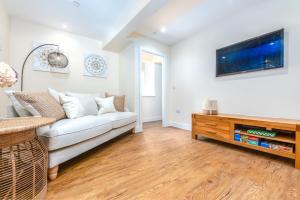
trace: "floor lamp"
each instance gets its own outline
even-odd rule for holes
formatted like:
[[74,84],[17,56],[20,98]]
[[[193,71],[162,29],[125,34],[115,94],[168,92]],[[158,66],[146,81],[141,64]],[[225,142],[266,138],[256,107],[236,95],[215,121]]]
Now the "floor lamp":
[[63,68],[67,67],[69,63],[68,59],[64,54],[59,51],[59,45],[53,44],[43,44],[36,47],[32,50],[30,52],[27,56],[23,63],[22,67],[21,76],[21,91],[23,91],[24,73],[24,69],[26,65],[26,63],[30,56],[37,50],[45,46],[53,46],[57,47],[57,51],[52,52],[49,54],[48,55],[47,60],[49,64],[50,67],[57,68]]

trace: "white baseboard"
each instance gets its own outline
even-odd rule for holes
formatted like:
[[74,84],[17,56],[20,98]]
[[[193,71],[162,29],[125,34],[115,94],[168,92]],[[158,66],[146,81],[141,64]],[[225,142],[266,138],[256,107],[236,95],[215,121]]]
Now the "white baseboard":
[[162,120],[162,116],[156,116],[152,117],[147,117],[143,119],[143,122],[148,122],[161,121]]
[[191,131],[192,129],[191,124],[181,123],[170,121],[167,123],[167,126],[169,126],[185,130]]

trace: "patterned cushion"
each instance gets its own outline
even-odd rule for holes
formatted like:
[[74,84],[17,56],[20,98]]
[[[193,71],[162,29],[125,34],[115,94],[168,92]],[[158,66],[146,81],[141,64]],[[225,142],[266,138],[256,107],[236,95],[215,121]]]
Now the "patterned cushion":
[[[58,120],[66,118],[65,112],[60,104],[56,102],[56,101],[51,95],[46,92],[17,92],[16,94],[15,92],[15,96],[21,103],[26,104],[30,104],[42,117],[49,117],[54,118]],[[36,115],[36,112],[31,114]],[[27,111],[31,112],[31,109]],[[26,105],[22,106],[26,107]]]
[[114,96],[114,103],[115,109],[119,112],[124,112],[125,110],[124,111],[125,107],[125,95],[118,96],[116,95],[112,95],[108,93],[105,93],[105,96],[108,97]]

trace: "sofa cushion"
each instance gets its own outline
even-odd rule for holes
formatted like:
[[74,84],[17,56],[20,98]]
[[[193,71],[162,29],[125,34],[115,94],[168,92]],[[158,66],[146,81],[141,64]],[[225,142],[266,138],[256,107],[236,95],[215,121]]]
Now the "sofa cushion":
[[101,116],[105,118],[110,119],[112,121],[112,125],[113,129],[121,127],[129,124],[132,123],[136,122],[137,118],[137,117],[136,113],[128,112],[115,112],[113,113],[108,113],[100,115]]
[[48,88],[48,92],[56,101],[56,102],[60,104],[59,95],[63,95],[65,93],[59,92],[51,88]]
[[98,108],[95,99],[95,97],[100,97],[101,94],[90,94],[76,93],[66,92],[67,96],[74,97],[76,97],[82,105],[83,106],[85,111],[84,115],[86,116],[91,115],[97,115],[98,111]]
[[108,94],[110,93],[105,93],[106,98],[109,97],[115,96],[114,97],[114,103],[115,109],[119,112],[124,112],[125,110],[124,111],[125,105],[125,95],[119,95],[121,96],[116,95]]
[[113,97],[103,98],[95,98],[95,100],[99,108],[98,115],[103,115],[101,114],[116,112],[116,110],[114,106],[114,97],[112,96]]
[[122,127],[118,129],[115,129],[109,132],[85,141],[71,146],[67,148],[64,148],[49,152],[49,160],[48,164],[49,168],[52,168],[85,152],[118,136],[135,127],[136,123],[133,123]]
[[85,110],[83,106],[79,101],[78,98],[64,95],[62,94],[59,95],[59,96],[61,104],[62,105],[67,117],[67,118],[72,119],[78,118],[84,116],[85,112]]
[[64,119],[57,122],[50,126],[48,130],[44,130],[40,129],[38,133],[41,138],[45,143],[50,151],[73,145],[100,135],[105,133],[111,130],[113,125],[112,121],[108,118],[100,116],[85,116],[75,119]]
[[16,98],[21,104],[24,103],[23,105],[25,109],[28,104],[32,106],[35,110],[28,110],[32,115],[37,116],[47,117],[54,118],[57,120],[64,119],[66,116],[64,111],[61,105],[58,103],[56,101],[48,92],[18,92],[14,94]]
[[[6,94],[10,100],[12,104],[12,105],[19,117],[29,117],[33,115],[27,110],[30,110],[30,108],[27,108],[22,105],[23,104],[25,103],[19,103],[21,102],[17,99],[16,99],[15,95],[15,91],[9,90],[8,90],[4,92],[6,93]],[[35,109],[33,108],[31,107],[31,109]],[[30,106],[32,105],[27,105]]]

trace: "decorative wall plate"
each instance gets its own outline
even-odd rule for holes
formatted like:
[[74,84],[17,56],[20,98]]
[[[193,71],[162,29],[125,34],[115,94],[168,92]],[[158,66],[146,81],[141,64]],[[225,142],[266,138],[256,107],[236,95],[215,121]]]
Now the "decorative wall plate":
[[[33,53],[33,64],[32,69],[36,71],[54,72],[59,73],[70,73],[69,62],[70,61],[64,61],[67,62],[66,67],[62,68],[63,67],[54,67],[49,64],[48,58],[49,54],[51,54],[58,51],[57,47],[48,45],[50,46],[45,46],[38,49]],[[43,44],[44,43],[34,42],[33,47],[34,48],[38,46]],[[59,48],[59,52],[60,52],[65,55],[67,54],[60,49]],[[65,58],[67,60],[68,60],[66,56]]]
[[107,69],[108,71],[107,63],[104,57],[101,56],[96,54],[87,54],[89,55],[85,56],[84,63],[84,75],[88,76],[97,77],[107,77]]

